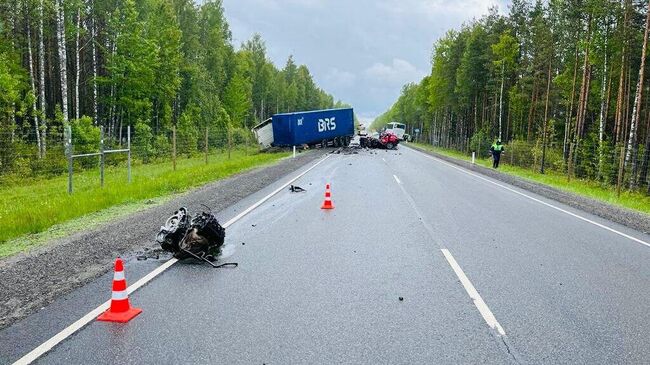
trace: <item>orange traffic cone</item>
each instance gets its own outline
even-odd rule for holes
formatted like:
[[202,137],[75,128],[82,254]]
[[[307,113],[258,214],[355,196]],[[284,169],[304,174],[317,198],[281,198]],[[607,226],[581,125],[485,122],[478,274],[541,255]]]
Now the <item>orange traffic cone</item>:
[[330,184],[326,184],[325,199],[323,204],[321,207],[321,209],[334,209],[334,207],[331,198]]
[[115,264],[114,277],[112,287],[112,296],[110,308],[98,317],[97,320],[104,321],[125,323],[127,322],[142,312],[140,308],[131,307],[129,302],[127,288],[127,284],[125,279],[124,268],[122,259],[117,258]]

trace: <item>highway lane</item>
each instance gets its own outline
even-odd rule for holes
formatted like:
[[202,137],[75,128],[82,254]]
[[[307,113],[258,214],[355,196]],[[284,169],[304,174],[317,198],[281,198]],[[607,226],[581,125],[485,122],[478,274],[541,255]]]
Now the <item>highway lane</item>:
[[[143,314],[125,326],[93,322],[40,359],[39,363],[277,363],[642,363],[650,357],[646,339],[650,324],[647,312],[650,248],[491,184],[402,146],[399,151],[333,156],[296,182],[309,191],[300,194],[280,193],[228,229],[227,260],[241,263],[238,269],[216,270],[189,263],[178,264],[132,295],[133,302],[144,309]],[[646,241],[649,237],[550,201],[548,202]],[[320,211],[325,182],[331,182],[335,211]],[[490,320],[497,321],[505,336],[489,326]],[[442,253],[445,248],[452,261]]]
[[[503,342],[486,324],[440,252],[440,248],[423,226],[409,204],[398,197],[402,194],[389,169],[377,155],[335,155],[296,182],[309,191],[301,194],[281,193],[235,224],[228,231],[228,259],[241,263],[235,270],[214,270],[201,265],[177,264],[132,296],[132,301],[144,309],[143,314],[125,326],[94,322],[40,359],[40,363],[163,363],[176,362],[199,363],[418,363],[507,363],[513,361]],[[320,211],[326,181],[331,182],[335,211]]]
[[[647,335],[650,331],[650,315],[648,303],[650,298],[650,249],[641,244],[462,172],[443,162],[403,147],[400,155],[389,154],[384,158],[403,183],[408,193],[415,197],[427,221],[431,223],[477,287],[507,331],[511,345],[523,361],[553,363],[646,363],[650,357]],[[649,236],[524,191],[528,195],[650,243]]]

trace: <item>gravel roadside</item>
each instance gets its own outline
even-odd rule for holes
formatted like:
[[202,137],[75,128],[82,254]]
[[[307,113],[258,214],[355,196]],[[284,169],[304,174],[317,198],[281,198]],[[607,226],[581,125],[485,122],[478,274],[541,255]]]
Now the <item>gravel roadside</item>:
[[124,256],[146,248],[159,248],[154,239],[160,226],[178,206],[186,206],[191,212],[203,209],[202,204],[207,205],[214,212],[219,212],[274,182],[323,156],[324,151],[316,150],[300,154],[294,159],[286,158],[275,164],[247,171],[182,194],[162,204],[138,212],[88,231],[76,233],[61,239],[54,240],[40,248],[0,260],[0,329],[4,328],[45,306],[57,298],[85,284],[110,270],[115,256]]
[[419,148],[415,146],[409,145],[409,147],[424,153],[495,179],[557,201],[625,226],[642,232],[646,234],[650,234],[650,216],[639,212],[605,203],[597,200],[567,192],[542,184],[507,174],[488,168]]

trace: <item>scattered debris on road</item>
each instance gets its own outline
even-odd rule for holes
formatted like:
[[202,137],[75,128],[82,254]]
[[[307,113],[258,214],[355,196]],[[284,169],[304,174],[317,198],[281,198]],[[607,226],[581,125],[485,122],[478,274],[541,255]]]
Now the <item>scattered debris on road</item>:
[[305,192],[306,190],[298,186],[292,185],[290,185],[289,190],[292,192]]
[[367,136],[361,136],[360,141],[360,147],[366,147],[376,149],[395,149],[399,143],[399,138],[394,134],[390,132],[383,132],[377,136],[365,135]]
[[237,267],[238,263],[229,263],[218,265],[214,264],[220,253],[225,240],[225,230],[219,223],[216,217],[211,213],[204,212],[192,218],[185,208],[180,208],[168,219],[158,234],[156,240],[161,246],[165,250],[172,253],[178,259],[194,258],[208,263],[215,268],[230,266]]
[[182,207],[174,213],[171,217],[167,219],[164,226],[161,226],[161,229],[157,236],[156,241],[160,244],[162,249],[175,254],[180,251],[179,244],[189,228],[191,218],[187,213],[186,208]]

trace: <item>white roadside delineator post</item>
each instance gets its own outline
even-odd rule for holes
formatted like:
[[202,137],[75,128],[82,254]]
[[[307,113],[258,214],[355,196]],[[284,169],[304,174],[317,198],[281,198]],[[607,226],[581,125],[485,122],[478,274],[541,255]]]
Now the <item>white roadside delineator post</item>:
[[472,164],[475,164],[475,152],[472,152]]

